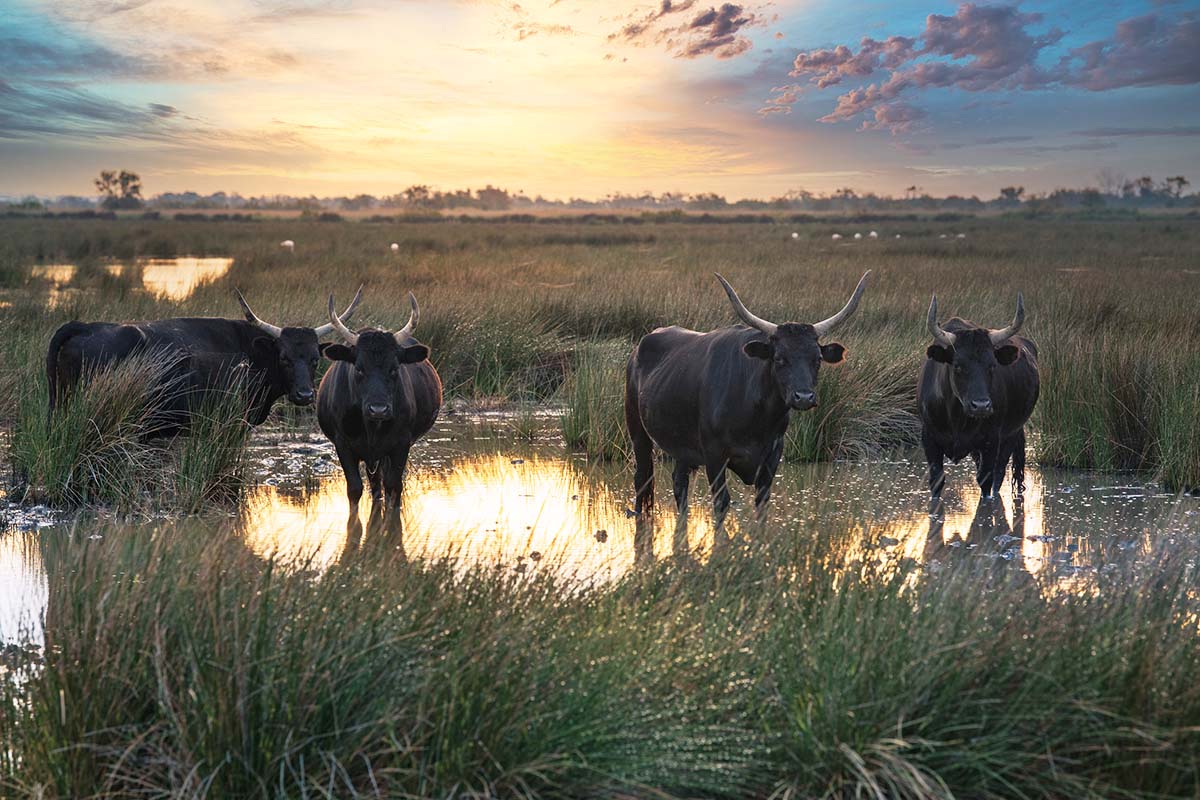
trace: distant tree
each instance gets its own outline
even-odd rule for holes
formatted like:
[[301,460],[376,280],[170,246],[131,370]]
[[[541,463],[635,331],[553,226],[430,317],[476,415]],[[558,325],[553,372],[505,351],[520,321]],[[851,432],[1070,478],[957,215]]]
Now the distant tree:
[[428,206],[431,195],[430,188],[426,185],[414,185],[407,188],[401,193],[405,200],[406,204],[413,206]]
[[1098,173],[1097,180],[1101,191],[1106,194],[1119,197],[1122,193],[1122,188],[1127,182],[1126,176],[1120,172],[1109,168],[1105,168]]
[[1011,204],[1016,204],[1020,202],[1020,198],[1024,195],[1025,191],[1024,186],[1011,187],[1005,187],[1000,190],[1000,199],[1006,203]]
[[137,174],[123,170],[119,172],[108,170],[101,172],[98,178],[94,180],[94,185],[102,196],[101,205],[107,209],[126,209],[139,208],[143,206],[141,179]]
[[1080,202],[1083,207],[1090,209],[1095,209],[1104,208],[1106,204],[1105,197],[1098,189],[1089,188],[1082,190]]
[[1177,198],[1181,197],[1185,188],[1191,184],[1183,175],[1167,178],[1165,182],[1168,188],[1168,193]]

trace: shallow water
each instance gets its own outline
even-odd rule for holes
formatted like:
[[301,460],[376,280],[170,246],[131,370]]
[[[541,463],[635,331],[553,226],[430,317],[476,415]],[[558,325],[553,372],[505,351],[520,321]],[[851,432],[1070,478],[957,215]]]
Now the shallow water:
[[[217,279],[227,273],[233,262],[233,258],[215,257],[175,257],[171,258],[143,258],[131,263],[106,263],[99,268],[104,274],[116,278],[128,276],[140,282],[142,289],[159,297],[175,300],[185,299],[200,285]],[[79,286],[80,269],[72,263],[33,266],[31,274],[50,282],[52,286],[47,302],[50,307],[57,307],[84,289]]]
[[[639,529],[630,511],[632,473],[628,464],[595,465],[568,451],[548,432],[542,445],[512,439],[501,417],[490,422],[453,417],[441,422],[414,450],[406,486],[402,536],[387,539],[409,560],[454,555],[464,563],[487,563],[518,571],[551,570],[589,580],[612,580],[639,564],[666,557],[704,560],[716,545],[762,534],[752,518],[752,491],[732,481],[733,504],[725,535],[715,539],[708,506],[707,485],[701,474],[693,480],[686,526],[677,526],[668,464],[658,466],[656,488],[659,505],[650,525]],[[905,557],[933,572],[958,559],[976,559],[1058,582],[1067,582],[1144,557],[1156,542],[1199,535],[1200,497],[1177,497],[1129,476],[1030,469],[1023,501],[1017,502],[1006,484],[999,502],[980,502],[968,463],[949,467],[944,510],[931,516],[927,507],[924,464],[914,458],[864,464],[783,465],[773,488],[770,535],[812,536],[824,529],[853,532],[848,546],[866,557]],[[263,557],[302,558],[308,567],[330,564],[375,536],[368,517],[369,499],[364,497],[358,524],[352,524],[342,478],[329,443],[317,434],[282,439],[260,430],[251,457],[261,480],[235,512],[213,512],[212,526],[231,525],[250,550]],[[100,523],[60,521],[49,510],[13,507],[0,517],[0,642],[16,637],[22,626],[37,628],[48,595],[40,547],[43,537],[88,536]]]

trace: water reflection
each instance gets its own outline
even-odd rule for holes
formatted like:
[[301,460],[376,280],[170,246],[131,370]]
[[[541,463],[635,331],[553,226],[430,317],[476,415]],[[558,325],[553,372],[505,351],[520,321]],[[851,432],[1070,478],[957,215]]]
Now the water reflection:
[[[518,572],[547,571],[598,581],[612,580],[638,565],[665,558],[705,561],[719,544],[763,535],[809,537],[831,532],[843,536],[849,558],[910,560],[928,577],[953,564],[975,564],[983,575],[1026,576],[1044,585],[1071,586],[1101,571],[1143,557],[1157,541],[1196,532],[1200,518],[1200,497],[1177,498],[1123,477],[1029,469],[1025,498],[1015,498],[1007,487],[996,501],[981,502],[969,470],[952,471],[940,514],[927,513],[923,463],[917,459],[867,464],[784,465],[775,483],[768,527],[754,524],[752,491],[736,485],[725,535],[714,541],[706,482],[698,475],[692,488],[689,514],[677,520],[671,503],[639,524],[631,514],[631,474],[624,464],[594,466],[560,448],[500,443],[461,423],[444,422],[414,449],[401,517],[391,522],[368,517],[369,501],[362,503],[364,518],[350,517],[341,474],[289,480],[253,489],[231,520],[245,546],[262,557],[302,557],[316,569],[358,552],[409,561],[452,555],[465,564],[483,563]],[[70,524],[36,529],[37,521],[9,519],[19,529],[0,534],[0,639],[14,636],[22,619],[39,618],[46,601],[46,579],[40,552],[41,537],[69,535]],[[328,443],[308,441],[274,445],[272,464],[334,464]],[[671,469],[657,469],[658,497],[671,497]],[[215,532],[230,519],[227,513],[197,525]]]
[[[143,258],[130,264],[108,263],[97,266],[96,272],[99,276],[114,279],[127,278],[155,296],[176,300],[186,299],[198,286],[222,277],[231,267],[233,259],[221,257],[177,257],[173,258]],[[85,288],[77,284],[87,282],[79,267],[73,264],[51,264],[32,267],[31,274],[52,284],[47,304],[54,309]]]

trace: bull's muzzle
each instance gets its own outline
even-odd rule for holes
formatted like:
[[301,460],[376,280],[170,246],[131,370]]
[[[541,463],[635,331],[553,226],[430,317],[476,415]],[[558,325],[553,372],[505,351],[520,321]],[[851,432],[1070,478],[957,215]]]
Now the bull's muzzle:
[[300,406],[307,406],[313,403],[315,395],[313,389],[307,388],[293,391],[289,396],[290,403]]
[[802,411],[811,409],[817,405],[815,392],[809,391],[797,391],[792,393],[788,403],[791,409]]
[[976,418],[983,418],[990,417],[994,411],[992,402],[989,398],[971,400],[964,403],[964,409],[969,416]]
[[390,404],[368,404],[365,408],[367,420],[380,422],[392,419],[392,410]]

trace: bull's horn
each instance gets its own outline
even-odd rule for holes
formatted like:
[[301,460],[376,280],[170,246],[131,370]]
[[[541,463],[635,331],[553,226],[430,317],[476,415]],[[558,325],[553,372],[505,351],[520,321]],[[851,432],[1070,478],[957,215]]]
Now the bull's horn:
[[945,347],[953,347],[955,340],[955,334],[946,331],[937,323],[937,303],[936,294],[932,295],[927,320],[927,326],[930,333],[936,342]]
[[872,271],[868,270],[861,278],[848,302],[839,312],[825,320],[814,324],[813,327],[818,337],[826,335],[852,315],[856,310]]
[[280,327],[267,323],[256,316],[249,306],[239,289],[235,288],[235,293],[248,322],[277,339],[281,336],[282,330]]
[[328,302],[328,313],[330,321],[330,328],[339,334],[346,343],[353,346],[357,343],[358,335],[347,328],[345,324],[336,315],[333,294],[330,294]]
[[[339,319],[343,324],[348,322],[352,316],[360,302],[362,297],[363,285],[360,284],[357,292],[347,309],[340,315]],[[333,332],[334,327],[331,323],[327,323],[313,329],[318,338]]]
[[756,316],[749,311],[741,301],[734,289],[720,274],[714,273],[727,294],[736,313],[745,324],[760,331],[769,336],[775,335],[777,331],[777,325]]
[[1016,311],[1012,323],[1004,329],[989,331],[989,337],[992,344],[997,345],[1017,334],[1023,325],[1025,313],[1023,303],[1023,295],[1018,291]]
[[414,294],[410,291],[408,295],[411,307],[410,318],[406,325],[401,329],[394,333],[395,341],[399,344],[403,345],[407,339],[411,336],[419,319],[420,313],[418,304]]

